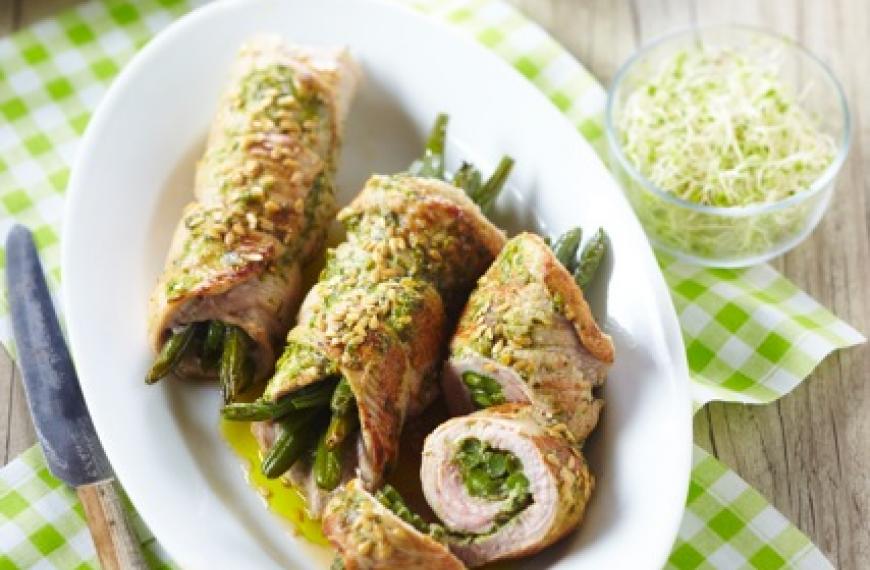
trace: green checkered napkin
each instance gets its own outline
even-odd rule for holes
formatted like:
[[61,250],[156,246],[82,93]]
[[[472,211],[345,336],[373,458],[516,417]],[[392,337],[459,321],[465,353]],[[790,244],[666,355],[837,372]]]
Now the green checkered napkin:
[[[0,471],[0,570],[38,568],[70,570],[99,569],[91,537],[86,524],[82,507],[73,491],[58,480],[49,471],[40,447],[36,444]],[[173,568],[167,556],[128,503],[132,524],[142,544],[146,560],[151,568],[169,570]]]
[[[16,221],[32,227],[54,291],[60,280],[58,240],[69,168],[88,119],[112,79],[143,43],[181,14],[204,2],[199,0],[95,0],[0,41],[0,237]],[[766,265],[744,270],[711,270],[688,266],[662,256],[659,261],[673,296],[685,340],[697,407],[713,399],[766,404],[792,390],[830,351],[863,342],[863,337]],[[696,446],[687,506],[679,535],[668,563],[668,568],[830,568],[829,564],[809,540],[736,475]],[[538,27],[498,0],[399,0],[471,36],[509,62],[553,101],[599,151],[603,151],[601,115],[605,91],[577,61]],[[41,452],[34,447],[0,471],[0,568],[97,568],[92,546],[76,496],[48,474]],[[136,523],[154,567],[170,567],[170,562],[141,523]],[[4,290],[0,305],[0,341],[10,347],[10,331]],[[0,249],[0,268],[5,259]]]

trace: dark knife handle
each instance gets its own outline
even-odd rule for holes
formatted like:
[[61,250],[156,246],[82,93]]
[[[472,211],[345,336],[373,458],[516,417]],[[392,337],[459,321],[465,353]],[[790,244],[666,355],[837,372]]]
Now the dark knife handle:
[[112,479],[93,484],[81,486],[76,489],[83,506],[86,518],[95,546],[101,566],[103,570],[148,570],[148,566],[144,560],[138,539],[126,515],[122,500]]

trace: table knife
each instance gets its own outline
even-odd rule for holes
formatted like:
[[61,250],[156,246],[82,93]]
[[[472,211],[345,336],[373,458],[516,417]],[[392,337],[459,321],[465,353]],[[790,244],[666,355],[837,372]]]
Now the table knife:
[[103,570],[147,569],[138,541],[128,520],[114,480],[114,475],[97,435],[83,397],[74,366],[59,325],[31,233],[23,226],[16,226],[9,232],[6,243],[6,270],[8,295],[19,364],[28,403],[37,435],[50,470],[55,476],[75,489],[82,503],[89,528]]

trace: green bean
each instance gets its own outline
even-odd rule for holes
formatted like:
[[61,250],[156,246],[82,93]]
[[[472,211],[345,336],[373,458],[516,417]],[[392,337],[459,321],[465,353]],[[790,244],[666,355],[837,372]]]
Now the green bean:
[[213,320],[208,323],[202,350],[202,360],[206,368],[212,368],[218,364],[222,351],[226,327],[222,321]]
[[577,261],[577,253],[582,237],[582,230],[579,226],[567,231],[557,239],[551,248],[560,263],[571,273],[576,269]]
[[480,390],[471,390],[470,395],[473,402],[478,409],[484,409],[490,407],[494,405],[492,398],[485,392]]
[[344,561],[341,555],[337,554],[334,558],[330,566],[330,570],[345,570],[345,566]]
[[332,394],[330,402],[330,409],[335,414],[341,414],[346,413],[355,402],[355,398],[349,382],[345,377],[341,377]]
[[290,402],[289,396],[276,402],[264,400],[259,400],[252,402],[245,402],[231,403],[224,406],[221,410],[221,414],[224,419],[231,421],[263,421],[275,419],[287,414],[295,409]]
[[341,478],[341,448],[333,449],[327,445],[327,434],[325,430],[320,437],[318,443],[315,457],[313,470],[317,486],[326,491],[331,491],[337,487]]
[[490,454],[487,458],[486,469],[490,477],[495,478],[500,478],[505,474],[508,468],[508,460],[506,455],[502,454]]
[[146,376],[146,384],[153,384],[170,373],[176,367],[183,357],[194,336],[195,336],[196,328],[192,323],[178,328],[176,331],[172,332],[170,337],[166,340]]
[[[464,163],[456,173],[452,181],[454,185],[466,191],[469,196],[484,211],[488,210],[494,202],[502,188],[513,166],[514,162],[512,158],[506,156],[501,159],[495,171],[485,183],[481,183],[481,174],[472,164]],[[409,173],[414,176],[445,179],[445,146],[448,118],[447,114],[439,113],[426,144],[423,157],[414,161],[409,168]]]
[[395,488],[388,484],[386,484],[376,492],[376,497],[383,505],[391,510],[396,506],[403,503],[401,496]]
[[492,497],[497,496],[500,489],[501,482],[490,477],[483,468],[476,467],[465,473],[465,482],[470,493],[474,496]]
[[584,247],[580,255],[578,264],[574,273],[574,277],[575,281],[581,288],[585,288],[593,279],[606,251],[608,238],[604,230],[600,227]]
[[469,494],[491,500],[501,500],[512,495],[517,499],[516,506],[524,504],[528,498],[528,480],[522,472],[523,466],[521,461],[510,451],[494,448],[476,438],[469,438],[460,442],[459,450],[454,454],[454,460],[458,465],[461,477]]
[[464,190],[470,198],[480,192],[482,184],[481,173],[470,163],[464,162],[454,175],[452,183],[455,186]]
[[508,156],[503,156],[495,171],[472,197],[472,200],[476,202],[481,209],[485,212],[490,208],[495,201],[503,187],[514,165],[514,160]]
[[461,445],[461,450],[466,453],[470,457],[475,457],[479,455],[483,449],[483,444],[480,439],[474,438],[468,438],[463,441]]
[[332,415],[326,433],[326,445],[331,450],[338,449],[347,438],[358,426],[359,418],[354,396],[349,383],[346,378],[342,377],[335,389],[330,404]]
[[242,329],[236,326],[228,325],[226,330],[220,364],[219,376],[225,404],[229,403],[251,383],[252,377],[252,371],[247,364],[248,341],[247,336]]
[[505,481],[505,487],[517,494],[523,494],[528,492],[529,482],[527,477],[521,471],[516,471],[509,475]]
[[439,113],[436,118],[435,123],[426,143],[423,158],[415,160],[409,168],[409,173],[415,176],[433,178],[444,179],[444,170],[445,162],[444,158],[445,148],[446,132],[448,120],[448,116],[443,113]]
[[335,387],[330,399],[331,418],[329,424],[319,440],[315,457],[314,468],[315,481],[320,488],[330,491],[334,489],[340,481],[341,471],[341,448],[348,435],[355,429],[358,421],[358,415],[354,396],[349,381],[343,376]]
[[501,404],[506,402],[501,385],[494,379],[487,376],[470,371],[467,371],[462,374],[462,379],[468,389],[471,400],[478,408],[485,408]]
[[326,433],[326,443],[330,450],[339,448],[348,437],[351,434],[356,430],[359,424],[359,418],[356,406],[352,406],[345,414],[333,414],[328,425]]
[[317,435],[317,431],[310,425],[320,411],[316,409],[308,409],[286,417],[280,421],[281,432],[261,464],[261,471],[268,478],[273,479],[279,477],[291,467],[313,443]]
[[477,388],[481,386],[485,381],[485,376],[479,374],[474,372],[469,371],[462,374],[463,382],[470,388]]
[[292,405],[294,409],[301,409],[317,407],[318,408],[327,406],[333,396],[336,385],[334,377],[328,378],[308,385],[291,393],[287,397],[292,399]]
[[375,496],[378,501],[397,516],[421,532],[425,533],[434,534],[439,533],[440,525],[432,524],[428,523],[410,509],[407,505],[399,492],[389,484],[386,484],[376,492]]
[[226,420],[248,422],[257,422],[276,419],[286,415],[296,410],[304,410],[310,408],[322,408],[329,404],[334,390],[335,382],[321,381],[307,386],[280,398],[275,402],[267,400],[258,400],[254,402],[238,402],[226,405],[221,409],[221,414]]

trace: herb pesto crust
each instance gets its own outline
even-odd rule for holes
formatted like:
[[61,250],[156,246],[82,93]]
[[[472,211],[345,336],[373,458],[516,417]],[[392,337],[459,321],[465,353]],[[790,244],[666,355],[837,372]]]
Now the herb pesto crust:
[[[301,296],[299,268],[316,251],[335,209],[333,179],[344,115],[356,82],[357,71],[344,50],[329,51],[289,46],[277,39],[264,37],[252,40],[240,49],[228,89],[222,97],[194,181],[194,202],[186,207],[173,239],[164,270],[151,299],[149,329],[154,350],[158,350],[173,330],[184,324],[215,320],[241,327],[255,343],[256,376],[261,379],[271,373],[275,350],[286,332]],[[204,370],[193,356],[178,369],[181,374],[204,375]]]
[[504,241],[503,234],[491,224],[462,190],[440,180],[400,175],[371,177],[359,196],[337,216],[347,229],[347,239],[328,253],[326,267],[303,303],[297,324],[288,335],[286,347],[263,397],[272,401],[336,373],[348,379],[358,404],[362,445],[360,459],[361,476],[367,485],[377,484],[385,468],[396,459],[401,428],[407,416],[419,413],[434,397],[438,386],[433,380],[447,337],[448,315],[457,312],[461,301],[498,252]]
[[324,513],[323,526],[325,534],[336,548],[345,569],[387,570],[421,568],[429,570],[460,570],[465,568],[464,564],[451,553],[447,546],[429,533],[422,530],[423,523],[417,519],[407,520],[395,511],[403,512],[400,506],[370,494],[359,479],[354,479],[341,488],[329,502]]
[[578,439],[584,439],[595,426],[603,403],[592,391],[603,383],[614,354],[612,342],[596,323],[579,287],[543,240],[532,234],[522,233],[508,242],[469,298],[451,342],[450,359],[444,373],[445,392],[453,414],[465,413],[474,409],[475,390],[462,379],[472,373],[482,377],[481,385],[498,384],[498,390],[489,390],[508,402],[530,402],[558,421],[566,424]]

